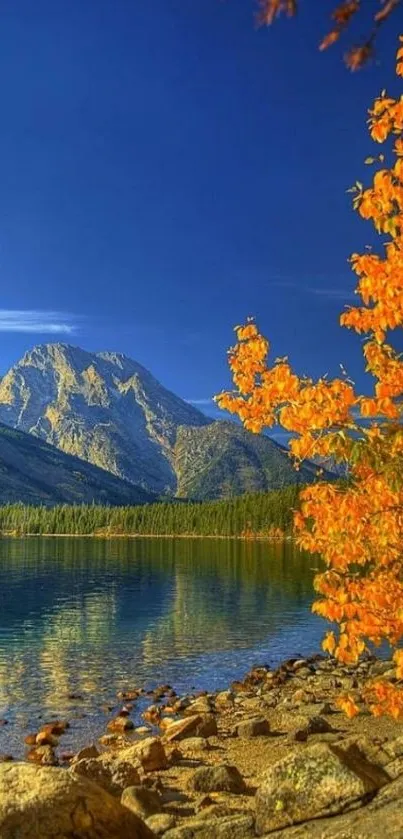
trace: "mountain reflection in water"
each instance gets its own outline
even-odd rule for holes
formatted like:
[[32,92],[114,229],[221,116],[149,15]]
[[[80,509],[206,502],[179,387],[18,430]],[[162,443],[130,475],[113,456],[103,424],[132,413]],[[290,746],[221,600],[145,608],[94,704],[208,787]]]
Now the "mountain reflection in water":
[[[167,681],[177,690],[225,688],[230,681],[243,675],[253,663],[275,663],[290,655],[310,653],[318,649],[325,625],[309,611],[313,599],[312,578],[318,561],[299,552],[292,544],[203,539],[120,539],[104,541],[86,538],[54,538],[50,539],[0,539],[0,716],[9,720],[9,725],[0,728],[0,752],[10,751],[29,728],[36,728],[41,718],[56,715],[74,719],[67,740],[74,746],[104,731],[106,719],[99,706],[108,701],[116,702],[116,691],[135,686],[151,687]],[[80,695],[82,699],[70,699],[70,694]]]

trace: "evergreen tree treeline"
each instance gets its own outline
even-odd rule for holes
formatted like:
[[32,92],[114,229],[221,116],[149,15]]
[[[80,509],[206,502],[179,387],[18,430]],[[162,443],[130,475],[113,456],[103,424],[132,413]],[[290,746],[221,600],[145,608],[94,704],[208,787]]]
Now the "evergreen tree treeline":
[[161,535],[240,536],[244,534],[265,534],[277,528],[286,533],[291,531],[293,509],[297,508],[300,486],[290,486],[280,490],[267,493],[251,494],[216,501],[195,503],[191,502],[171,502],[134,506],[111,507],[94,505],[26,506],[22,504],[11,504],[0,506],[0,530],[1,534],[24,535],[30,534],[113,535]]

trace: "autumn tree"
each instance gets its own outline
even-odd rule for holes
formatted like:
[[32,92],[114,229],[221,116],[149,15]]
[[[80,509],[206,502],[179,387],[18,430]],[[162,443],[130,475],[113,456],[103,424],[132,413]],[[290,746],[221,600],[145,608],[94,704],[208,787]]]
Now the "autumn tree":
[[[371,221],[383,240],[379,254],[369,250],[351,255],[351,266],[357,277],[358,305],[347,308],[341,316],[341,325],[365,336],[363,351],[367,371],[375,380],[371,396],[360,395],[346,375],[334,379],[299,377],[286,357],[267,362],[269,343],[253,321],[236,328],[237,344],[228,352],[235,390],[216,397],[221,408],[238,415],[247,429],[257,433],[277,423],[293,435],[289,448],[297,466],[305,458],[329,459],[348,465],[348,480],[343,483],[321,481],[302,490],[300,510],[294,516],[296,538],[301,549],[322,555],[327,569],[315,577],[315,588],[319,596],[313,607],[315,612],[338,626],[324,638],[323,647],[340,661],[352,665],[372,645],[388,644],[392,647],[397,682],[379,681],[368,685],[363,698],[374,714],[387,713],[403,719],[403,356],[394,348],[390,336],[403,325],[403,96],[396,100],[383,92],[369,112],[369,132],[375,143],[386,144],[384,153],[367,161],[376,170],[368,189],[357,183],[353,190],[353,204],[361,217]],[[397,74],[403,77],[403,45],[397,52]],[[358,710],[351,696],[344,705],[350,715]],[[389,169],[384,161],[390,154]]]
[[[348,68],[354,71],[363,66],[374,55],[375,44],[379,29],[397,9],[401,0],[360,0],[344,0],[334,7],[331,13],[330,28],[318,47],[323,50],[336,43],[350,26],[356,17],[364,18],[367,29],[367,35],[360,43],[350,46],[345,55],[345,61]],[[284,14],[291,17],[296,14],[299,4],[299,0],[259,0],[259,8],[258,19],[261,24],[270,25],[280,16]],[[309,7],[309,0],[305,1]],[[315,5],[311,1],[311,6]]]

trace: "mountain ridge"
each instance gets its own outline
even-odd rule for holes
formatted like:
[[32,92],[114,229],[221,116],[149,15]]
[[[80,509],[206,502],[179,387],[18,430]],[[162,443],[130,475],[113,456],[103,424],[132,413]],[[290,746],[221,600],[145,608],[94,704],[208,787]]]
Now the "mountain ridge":
[[295,472],[288,456],[274,441],[263,435],[253,435],[237,424],[223,420],[215,421],[167,389],[144,367],[124,354],[110,351],[91,352],[67,343],[40,344],[27,351],[0,381],[0,422],[34,435],[67,453],[74,455],[148,491],[160,495],[196,498],[224,497],[229,494],[265,490],[313,479],[313,470],[303,468],[299,474]]
[[73,504],[137,505],[154,502],[156,497],[112,474],[74,456],[67,454],[32,435],[0,423],[0,503],[16,503],[53,505],[62,503]]

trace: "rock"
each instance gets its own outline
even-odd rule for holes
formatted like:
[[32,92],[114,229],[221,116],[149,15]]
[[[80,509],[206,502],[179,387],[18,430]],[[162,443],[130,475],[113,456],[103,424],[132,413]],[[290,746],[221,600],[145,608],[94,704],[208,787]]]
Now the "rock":
[[85,778],[74,776],[63,768],[35,767],[19,762],[0,765],[0,839],[70,839],[74,836],[80,839],[152,839],[154,835],[140,819],[102,789]]
[[218,733],[217,725],[215,717],[212,715],[206,714],[201,718],[201,722],[199,724],[196,728],[195,733],[196,736],[207,738],[209,737],[216,736]]
[[128,717],[122,716],[117,716],[109,721],[107,725],[107,731],[118,733],[130,730],[134,728],[134,724]]
[[256,836],[253,828],[254,820],[252,815],[235,815],[209,821],[201,820],[189,822],[185,825],[173,829],[164,834],[164,839],[251,839]]
[[53,735],[59,737],[69,728],[69,723],[66,721],[57,720],[45,724],[40,727],[40,732],[42,732]]
[[211,700],[210,701],[207,697],[203,697],[193,702],[183,710],[183,716],[190,716],[210,714],[213,708]]
[[24,738],[24,743],[31,746],[36,744],[36,740],[37,734],[35,733],[28,733]]
[[232,691],[226,690],[227,691],[222,691],[217,694],[215,698],[215,702],[216,706],[229,706],[233,705],[234,695]]
[[161,801],[159,795],[153,791],[141,786],[130,786],[125,789],[122,794],[121,801],[122,805],[126,807],[133,812],[144,819],[161,812]]
[[266,736],[270,734],[270,724],[266,719],[259,717],[252,719],[243,721],[237,724],[235,731],[236,731],[237,736],[244,738],[251,738],[261,736]]
[[327,720],[319,715],[316,715],[309,718],[303,726],[296,729],[292,732],[293,738],[297,741],[303,742],[307,740],[308,736],[315,734],[334,733],[334,729]]
[[74,761],[77,761],[85,759],[96,758],[99,756],[99,751],[93,743],[92,745],[83,748],[77,752],[74,756]]
[[154,725],[157,725],[160,719],[162,711],[160,707],[154,704],[148,707],[142,714],[143,719],[148,722]]
[[136,688],[136,689],[128,691],[119,691],[117,694],[117,698],[125,702],[128,701],[135,701],[141,695],[142,691],[141,689]]
[[160,813],[149,817],[146,821],[147,826],[151,829],[156,836],[162,835],[175,826],[176,822],[175,816],[171,814],[165,813]]
[[236,767],[231,765],[222,764],[220,765],[201,767],[196,771],[190,780],[189,786],[193,791],[206,793],[211,792],[226,792],[238,794],[245,793],[246,788],[244,780]]
[[[164,740],[170,743],[177,740],[183,740],[187,737],[211,737],[217,734],[217,724],[214,717],[204,717],[197,713],[196,716],[190,717],[171,723],[164,736]],[[208,730],[208,734],[205,733]]]
[[140,763],[145,772],[149,772],[157,770],[162,770],[168,768],[168,759],[161,739],[154,737],[149,737],[127,748],[123,749],[120,753],[121,758],[126,761]]
[[335,746],[321,743],[290,754],[280,760],[270,768],[256,795],[256,829],[258,835],[296,823],[326,815],[335,814],[380,788],[391,779],[381,767],[371,764],[357,747],[352,746],[344,752]]
[[137,770],[132,763],[125,761],[118,756],[105,754],[97,758],[90,758],[73,761],[69,770],[72,774],[85,777],[96,783],[110,794],[120,796],[126,788],[140,783],[140,778]]
[[48,745],[55,747],[57,746],[59,741],[56,736],[43,731],[40,731],[36,736],[35,742],[37,746]]
[[403,810],[402,806],[403,794],[403,779],[399,779],[384,787],[375,797],[372,802],[363,807],[351,811],[343,815],[306,822],[298,826],[287,828],[265,835],[265,839],[378,839],[383,836],[387,839],[403,839]]
[[105,734],[98,738],[98,740],[101,745],[108,746],[115,744],[121,739],[118,734],[114,733],[110,733],[112,734]]
[[54,751],[51,745],[41,745],[33,748],[28,752],[27,757],[28,761],[40,764],[43,766],[56,766],[58,762]]
[[[206,806],[201,807],[199,802],[197,809],[197,821],[210,821],[214,819],[225,818],[229,816],[240,815],[250,815],[250,811],[240,811],[225,804],[221,803],[215,803],[213,802]],[[205,802],[210,796],[206,796],[201,803]]]
[[210,745],[206,739],[201,737],[189,737],[181,742],[181,750],[186,753],[186,752],[201,751],[206,751],[210,749]]

